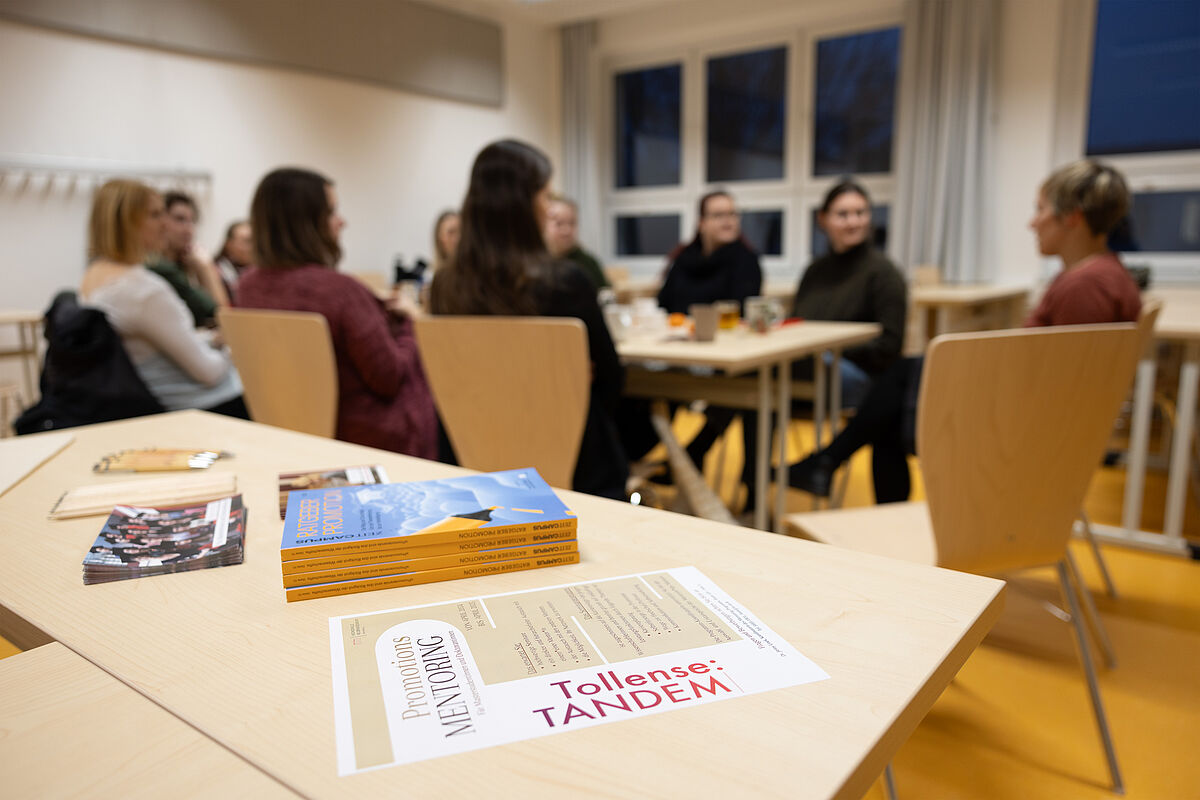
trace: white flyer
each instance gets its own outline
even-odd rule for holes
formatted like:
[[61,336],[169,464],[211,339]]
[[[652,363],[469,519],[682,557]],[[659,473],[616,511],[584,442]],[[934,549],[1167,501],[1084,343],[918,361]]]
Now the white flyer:
[[499,745],[825,679],[829,676],[693,567],[680,568],[474,598],[455,602],[336,617],[329,619],[339,776]]

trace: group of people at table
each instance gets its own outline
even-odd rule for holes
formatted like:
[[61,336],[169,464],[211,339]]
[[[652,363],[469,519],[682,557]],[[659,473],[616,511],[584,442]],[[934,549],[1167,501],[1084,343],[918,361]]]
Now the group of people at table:
[[[504,139],[483,147],[473,164],[461,210],[441,215],[435,227],[435,270],[424,304],[402,293],[381,301],[364,283],[340,271],[342,219],[334,183],[313,170],[281,168],[263,177],[252,198],[249,220],[231,225],[216,262],[199,253],[193,242],[197,208],[187,195],[158,192],[133,180],[110,180],[95,194],[88,231],[89,260],[80,291],[82,303],[102,310],[119,336],[137,374],[167,410],[198,408],[247,418],[241,383],[212,319],[218,304],[321,313],[328,322],[338,368],[337,438],[429,459],[452,459],[421,364],[411,319],[421,314],[570,316],[585,322],[592,366],[590,404],[572,489],[623,500],[630,461],[646,454],[655,441],[645,434],[645,406],[623,397],[624,374],[597,297],[606,280],[599,263],[575,242],[576,210],[571,202],[551,195],[551,162],[537,147]],[[789,468],[791,486],[828,496],[832,472],[863,445],[872,444],[876,501],[906,500],[916,391],[921,360],[900,358],[908,305],[906,282],[899,268],[873,246],[869,197],[860,184],[845,178],[829,191],[817,215],[831,248],[802,272],[790,315],[811,320],[877,322],[882,331],[874,340],[844,352],[842,397],[857,413],[830,445]],[[1132,321],[1139,315],[1137,286],[1107,245],[1107,235],[1127,213],[1130,194],[1120,173],[1089,159],[1060,168],[1038,188],[1032,227],[1041,255],[1060,257],[1063,267],[1025,323],[1029,326]],[[720,189],[700,199],[696,236],[671,254],[657,301],[668,312],[686,312],[693,303],[745,300],[762,292],[760,258],[742,236],[734,197]],[[737,411],[709,407],[705,426],[687,448],[698,464]],[[812,362],[795,363],[794,378],[812,378]],[[747,436],[746,465],[754,464],[753,437]],[[747,466],[742,477],[750,489],[754,471]]]

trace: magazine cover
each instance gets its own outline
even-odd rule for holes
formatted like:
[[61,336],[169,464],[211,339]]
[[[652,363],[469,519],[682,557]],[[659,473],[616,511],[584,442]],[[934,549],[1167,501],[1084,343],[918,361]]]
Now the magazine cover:
[[282,473],[279,476],[279,511],[281,520],[285,518],[287,506],[287,499],[291,491],[310,490],[360,485],[370,485],[387,483],[388,479],[383,467],[378,465],[373,465],[311,471]]
[[481,541],[506,533],[530,532],[535,540],[542,535],[548,540],[562,539],[562,531],[576,529],[575,517],[534,469],[529,468],[427,481],[290,492],[281,546],[281,560],[411,545]]
[[241,563],[244,556],[244,536],[246,513],[240,494],[217,500],[163,508],[116,506],[83,561],[85,584],[137,578],[153,575]]
[[644,717],[827,679],[825,672],[693,566],[666,570],[329,618],[338,772],[344,775]]

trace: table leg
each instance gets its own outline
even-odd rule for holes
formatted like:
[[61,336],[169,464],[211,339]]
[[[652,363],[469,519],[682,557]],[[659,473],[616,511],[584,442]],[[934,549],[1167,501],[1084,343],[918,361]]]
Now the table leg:
[[[825,406],[826,400],[826,368],[822,352],[814,355],[814,387],[815,391],[814,404],[814,436],[815,444],[814,451],[819,450],[823,447],[824,439]],[[814,510],[820,509],[822,505],[820,498],[814,496],[812,501]]]
[[1172,443],[1164,522],[1164,535],[1175,540],[1181,540],[1183,519],[1186,502],[1186,489],[1189,478],[1192,430],[1194,425],[1197,396],[1197,385],[1200,378],[1200,341],[1187,341],[1182,362],[1176,402],[1176,423]]
[[1136,373],[1131,425],[1131,434],[1127,458],[1122,517],[1122,528],[1127,532],[1137,531],[1140,526],[1149,438],[1149,431],[1155,381],[1156,359],[1151,353],[1139,362]]
[[791,397],[790,362],[784,361],[777,366],[778,384],[777,402],[778,462],[776,469],[776,489],[774,523],[775,533],[784,533],[784,518],[786,511],[786,492],[788,485],[788,462],[786,456],[788,433],[791,417]]
[[18,324],[19,338],[19,346],[22,351],[23,372],[25,383],[25,402],[30,404],[34,402],[37,379],[38,360],[37,355],[37,336],[36,323],[31,322]]
[[[836,437],[839,430],[842,400],[841,395],[841,349],[832,350],[831,384],[830,389],[830,440]],[[831,508],[840,506],[840,501],[839,493],[835,492],[830,503]],[[849,469],[848,463],[844,468]]]
[[755,507],[754,526],[760,530],[767,530],[767,484],[769,480],[770,435],[769,431],[771,413],[770,380],[771,366],[765,365],[759,368],[758,413],[757,439],[758,449],[755,470]]

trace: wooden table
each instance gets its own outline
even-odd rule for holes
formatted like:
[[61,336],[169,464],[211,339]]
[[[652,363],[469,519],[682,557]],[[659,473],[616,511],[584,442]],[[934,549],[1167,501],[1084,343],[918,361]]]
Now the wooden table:
[[125,798],[297,798],[293,792],[100,669],[56,642],[0,660],[0,780],[5,798],[102,797]]
[[1189,550],[1182,533],[1197,400],[1197,385],[1200,378],[1200,289],[1157,289],[1145,294],[1142,301],[1159,300],[1163,305],[1154,330],[1155,340],[1177,343],[1184,349],[1176,396],[1176,414],[1170,452],[1163,535],[1140,530],[1140,526],[1157,360],[1155,348],[1151,348],[1139,363],[1135,380],[1134,401],[1121,526],[1092,525],[1095,534],[1111,541],[1172,553],[1187,554]]
[[18,344],[16,348],[0,350],[0,358],[18,357],[22,362],[22,376],[24,384],[24,395],[26,402],[33,403],[38,382],[39,365],[38,360],[38,329],[44,315],[40,312],[24,310],[0,309],[0,326],[13,325],[17,328]]
[[1028,288],[957,284],[936,284],[912,287],[910,291],[915,326],[910,349],[917,353],[921,352],[933,337],[945,333],[1013,328],[1021,325],[1029,292]]
[[[570,492],[561,493],[579,517],[581,564],[290,604],[285,603],[280,574],[276,476],[279,471],[362,463],[383,465],[393,480],[436,479],[466,470],[199,412],[180,412],[76,429],[76,441],[0,499],[0,605],[28,625],[37,627],[288,787],[307,797],[486,796],[558,798],[586,794],[628,797],[741,796],[805,798],[861,798],[998,616],[1004,585],[999,581],[890,560]],[[327,618],[692,564],[832,676],[828,680],[459,755],[337,778]],[[236,471],[249,513],[244,565],[84,587],[79,564],[101,525],[99,517],[47,523],[44,513],[66,488],[103,480],[90,471],[97,458],[116,449],[151,446],[204,446],[234,452],[212,469]],[[110,770],[124,776],[129,763],[116,760]]]
[[[769,428],[772,409],[776,412],[780,458],[776,473],[777,484],[775,518],[777,532],[782,532],[785,497],[782,487],[787,486],[786,439],[791,416],[792,384],[790,362],[827,351],[833,354],[830,384],[830,418],[835,421],[840,415],[840,356],[842,349],[874,339],[881,331],[879,324],[806,321],[759,334],[743,329],[719,332],[714,342],[636,339],[617,342],[617,349],[623,363],[644,365],[648,362],[673,367],[704,367],[722,371],[720,376],[696,376],[663,370],[630,372],[626,393],[672,399],[706,399],[726,406],[758,410],[755,527],[766,529],[766,498],[770,455]],[[814,359],[814,421],[819,445],[825,416],[825,363],[819,356]],[[722,379],[757,371],[757,392],[744,380],[729,382]],[[778,377],[772,380],[772,368]]]

